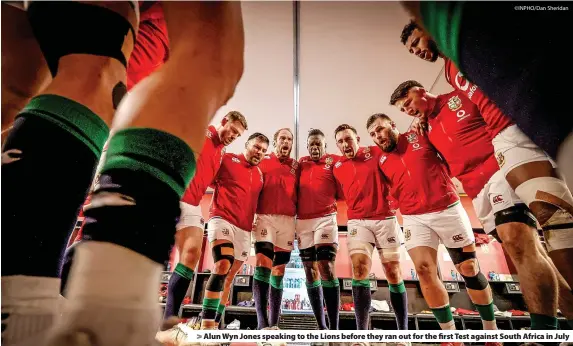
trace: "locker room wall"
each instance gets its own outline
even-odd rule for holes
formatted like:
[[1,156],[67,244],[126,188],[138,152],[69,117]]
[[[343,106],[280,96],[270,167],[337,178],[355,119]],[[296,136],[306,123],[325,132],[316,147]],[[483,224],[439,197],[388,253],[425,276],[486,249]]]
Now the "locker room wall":
[[255,132],[262,132],[272,141],[272,136],[278,128],[287,127],[294,128],[293,75],[293,6],[291,2],[247,2],[242,3],[245,32],[245,66],[243,76],[237,87],[234,95],[227,105],[221,108],[214,117],[212,124],[220,123],[225,114],[232,110],[237,110],[244,114],[248,122],[249,130],[227,148],[228,152],[239,153],[243,152],[246,139],[249,135]]
[[342,123],[348,123],[358,130],[363,145],[373,145],[365,128],[367,118],[373,113],[380,112],[388,114],[397,124],[399,130],[403,132],[407,130],[412,120],[389,104],[389,98],[396,86],[407,79],[415,79],[430,88],[440,73],[443,63],[427,63],[409,54],[400,41],[399,37],[402,29],[410,19],[397,2],[301,2],[300,15],[300,130],[299,144],[301,152],[306,153],[306,134],[310,128],[321,128],[327,136],[330,153],[338,153],[334,140],[333,130]]

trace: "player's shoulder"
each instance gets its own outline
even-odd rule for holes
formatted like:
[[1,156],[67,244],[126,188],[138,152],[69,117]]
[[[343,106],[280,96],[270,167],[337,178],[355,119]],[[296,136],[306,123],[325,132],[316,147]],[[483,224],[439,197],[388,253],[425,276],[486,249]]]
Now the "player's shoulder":
[[304,156],[300,158],[298,162],[300,163],[298,164],[302,164],[310,161],[310,156]]

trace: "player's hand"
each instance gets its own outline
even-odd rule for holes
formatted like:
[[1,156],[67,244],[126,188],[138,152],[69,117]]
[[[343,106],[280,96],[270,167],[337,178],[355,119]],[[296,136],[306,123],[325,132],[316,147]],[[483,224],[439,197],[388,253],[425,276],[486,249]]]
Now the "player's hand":
[[422,118],[415,118],[411,125],[409,130],[415,132],[420,135],[424,135],[426,133],[427,129],[427,120]]

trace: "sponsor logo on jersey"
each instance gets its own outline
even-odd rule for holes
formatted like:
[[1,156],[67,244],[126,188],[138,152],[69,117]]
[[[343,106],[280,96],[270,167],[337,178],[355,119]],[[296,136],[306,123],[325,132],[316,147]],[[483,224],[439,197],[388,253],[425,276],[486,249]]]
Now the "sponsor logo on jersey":
[[371,159],[372,158],[371,149],[370,147],[365,147],[363,151],[365,155],[364,154],[365,158],[364,161],[367,161]]
[[502,152],[498,152],[500,153],[497,153],[496,158],[498,164],[501,169],[505,163],[505,158]]
[[293,241],[288,241],[287,244],[289,246],[293,246]]
[[382,164],[387,160],[387,156],[385,155],[381,157],[379,163]]
[[452,96],[448,101],[448,106],[451,111],[456,111],[462,107],[462,102],[458,95],[454,95],[456,96]]
[[239,158],[235,157],[234,158],[233,156],[232,161],[236,163],[240,163],[241,162]]
[[464,238],[462,234],[457,234],[453,236],[452,239],[455,242],[459,242],[464,240]]
[[324,232],[321,236],[321,239],[329,239],[329,234],[324,234]]
[[337,168],[341,166],[342,165],[342,161],[341,163],[340,161],[336,163],[334,167]]
[[405,229],[404,232],[405,241],[409,241],[411,238],[411,230],[407,229]]
[[497,195],[492,198],[492,200],[493,204],[497,204],[505,202],[504,201],[502,197],[502,195]]
[[390,243],[396,243],[396,241],[395,237],[390,237],[386,239],[388,240],[387,241]]
[[243,251],[242,253],[242,257],[247,257],[248,256],[248,252],[247,251]]

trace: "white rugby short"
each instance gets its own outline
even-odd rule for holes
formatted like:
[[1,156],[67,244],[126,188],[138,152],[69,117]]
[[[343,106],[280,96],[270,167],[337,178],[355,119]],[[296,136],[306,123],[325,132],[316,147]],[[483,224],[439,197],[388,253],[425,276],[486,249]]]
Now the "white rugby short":
[[214,217],[209,220],[208,225],[208,239],[210,243],[216,240],[227,240],[234,244],[234,254],[235,260],[242,261],[247,261],[251,247],[251,237],[250,232],[244,230],[219,217]]
[[495,213],[502,210],[512,207],[519,203],[524,203],[517,195],[506,180],[502,171],[500,170],[493,175],[479,193],[472,201],[476,214],[486,233],[488,234],[495,230]]
[[202,215],[201,206],[194,206],[190,204],[184,202],[180,202],[180,206],[181,212],[180,218],[175,228],[178,230],[189,227],[193,227],[204,228],[205,221]]
[[475,240],[470,220],[461,203],[457,203],[442,211],[435,212],[418,215],[403,215],[403,222],[405,245],[406,249],[409,250],[421,246],[426,246],[438,250],[440,241],[448,248],[461,248],[474,243]]
[[538,161],[550,161],[555,168],[555,162],[549,158],[547,154],[535,144],[519,129],[517,125],[512,125],[500,132],[492,141],[497,161],[504,176],[514,168],[526,163]]
[[297,219],[296,224],[296,233],[299,240],[298,245],[299,249],[306,249],[319,244],[329,244],[331,243],[338,244],[338,230],[336,214],[331,214],[326,216],[310,219]]
[[403,240],[402,233],[395,217],[391,217],[384,220],[367,220],[357,219],[349,220],[347,224],[348,233],[347,240],[348,243],[355,241],[374,244],[377,249],[386,249],[399,247],[402,243]]
[[253,230],[253,236],[256,242],[270,242],[276,247],[286,250],[294,250],[295,228],[295,219],[293,216],[261,214],[256,216],[256,219]]

